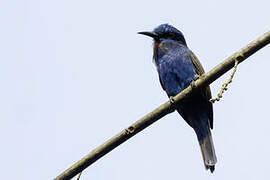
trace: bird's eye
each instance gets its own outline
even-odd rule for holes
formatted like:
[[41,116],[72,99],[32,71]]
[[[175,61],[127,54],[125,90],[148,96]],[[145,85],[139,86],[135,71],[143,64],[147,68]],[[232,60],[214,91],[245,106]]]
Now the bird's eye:
[[165,35],[165,38],[174,40],[175,38],[174,34],[170,33],[169,33]]

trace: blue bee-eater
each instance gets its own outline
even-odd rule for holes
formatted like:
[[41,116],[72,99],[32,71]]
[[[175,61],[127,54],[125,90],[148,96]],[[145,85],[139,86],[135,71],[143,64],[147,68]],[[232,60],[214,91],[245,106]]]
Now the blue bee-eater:
[[[187,46],[184,36],[179,30],[172,26],[167,24],[162,24],[150,32],[138,32],[141,34],[152,37],[154,41],[153,54],[153,59],[159,75],[159,79],[162,87],[166,92],[170,99],[177,94],[186,88],[195,80],[205,72],[201,64],[197,58]],[[183,118],[194,130],[200,145],[205,167],[213,172],[217,161],[213,144],[210,128],[213,129],[213,110],[212,103],[208,101],[211,97],[210,87],[208,86],[201,89],[190,97],[189,99],[184,100],[178,104],[176,109]]]

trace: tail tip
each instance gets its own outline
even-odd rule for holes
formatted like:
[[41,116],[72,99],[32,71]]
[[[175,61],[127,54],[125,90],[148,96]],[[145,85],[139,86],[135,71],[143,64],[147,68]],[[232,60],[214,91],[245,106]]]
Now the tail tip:
[[206,168],[207,170],[210,169],[210,172],[213,173],[215,169],[215,166],[213,165],[211,166],[207,166]]

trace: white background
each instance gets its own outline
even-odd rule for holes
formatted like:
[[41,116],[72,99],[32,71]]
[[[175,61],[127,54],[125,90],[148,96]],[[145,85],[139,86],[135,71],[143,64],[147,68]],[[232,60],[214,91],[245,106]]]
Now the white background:
[[[136,34],[139,31],[150,30],[163,23],[170,23],[182,31],[189,46],[201,61],[206,71],[210,70],[225,58],[269,30],[270,4],[268,0],[260,1],[216,1],[212,0],[198,1],[122,1],[56,0],[12,0],[0,2],[0,136],[1,146],[0,161],[0,179],[52,179],[96,147],[167,100],[167,96],[160,87],[156,70],[152,62],[152,42],[149,38]],[[270,50],[269,46],[258,52],[240,65],[233,81],[222,100],[214,105],[214,128],[213,135],[218,161],[214,174],[205,171],[197,140],[194,133],[177,113],[168,115],[105,156],[83,172],[81,179],[109,180],[128,180],[201,179],[217,179],[221,180],[234,179],[269,179],[270,145],[269,98],[269,80]],[[210,86],[215,96],[230,74],[227,74]]]

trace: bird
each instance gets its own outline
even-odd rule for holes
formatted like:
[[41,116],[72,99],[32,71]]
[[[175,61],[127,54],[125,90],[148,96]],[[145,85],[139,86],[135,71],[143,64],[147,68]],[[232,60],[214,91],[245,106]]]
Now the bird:
[[[190,85],[194,85],[193,82],[205,73],[203,68],[200,62],[193,52],[188,47],[185,39],[183,33],[171,25],[167,24],[161,24],[152,31],[146,31],[138,32],[138,34],[145,35],[153,38],[153,61],[157,70],[160,83],[162,88],[167,94],[170,99],[170,102],[174,103],[173,97],[179,93]],[[217,161],[211,133],[211,129],[213,129],[213,108],[212,104],[209,100],[211,99],[211,91],[209,86],[202,88],[197,91],[190,97],[176,104],[176,110],[193,130],[194,130],[199,142],[205,168],[213,173],[215,169],[215,165]]]

